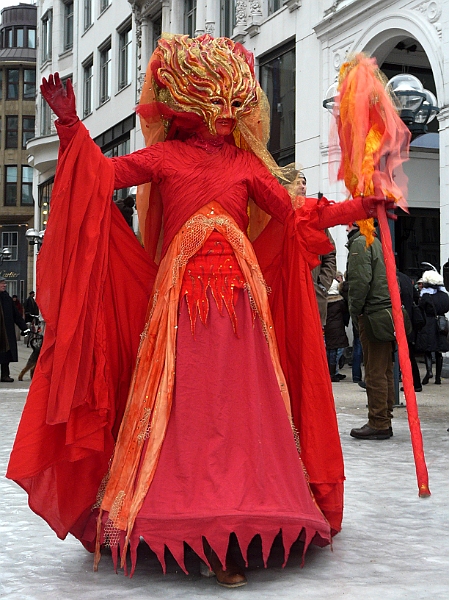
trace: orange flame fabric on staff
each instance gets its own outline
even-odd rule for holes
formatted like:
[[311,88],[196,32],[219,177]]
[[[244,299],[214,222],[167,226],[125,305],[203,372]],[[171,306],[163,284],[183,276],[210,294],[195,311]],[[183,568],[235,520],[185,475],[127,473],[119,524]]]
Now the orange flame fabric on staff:
[[[341,158],[337,179],[343,180],[351,196],[368,195],[385,196],[406,210],[406,178],[402,170],[402,164],[408,157],[410,133],[400,118],[394,104],[394,100],[385,89],[386,80],[378,68],[375,60],[359,53],[341,66],[339,81],[339,96],[335,111]],[[424,454],[422,436],[413,381],[396,272],[396,267],[385,207],[382,203],[378,209],[378,217],[390,296],[404,390],[420,497],[429,496],[428,475]],[[373,242],[374,226],[371,220],[359,222],[361,233],[365,235],[368,245]]]

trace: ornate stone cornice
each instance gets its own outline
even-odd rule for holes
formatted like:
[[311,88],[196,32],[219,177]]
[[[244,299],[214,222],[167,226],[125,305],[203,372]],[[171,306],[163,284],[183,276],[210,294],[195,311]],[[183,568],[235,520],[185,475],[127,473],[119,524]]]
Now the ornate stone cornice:
[[441,3],[435,0],[425,0],[414,7],[414,11],[415,10],[419,12],[426,17],[429,22],[433,25],[437,33],[440,38],[442,37],[442,27],[439,21],[442,12]]

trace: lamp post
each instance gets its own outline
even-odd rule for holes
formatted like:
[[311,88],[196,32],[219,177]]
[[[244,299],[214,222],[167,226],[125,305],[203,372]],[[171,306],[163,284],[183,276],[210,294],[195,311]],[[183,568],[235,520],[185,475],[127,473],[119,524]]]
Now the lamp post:
[[433,93],[424,88],[422,84],[418,78],[412,75],[403,73],[395,76],[388,81],[386,88],[398,100],[401,118],[411,131],[413,137],[423,134],[427,132],[427,126],[435,117],[439,113],[439,109],[437,105],[437,100]]
[[[400,112],[400,117],[412,133],[412,139],[427,132],[427,126],[435,117],[439,113],[439,109],[437,105],[437,100],[433,93],[425,89],[418,78],[409,74],[404,73],[395,76],[388,81],[386,88],[397,101],[397,105]],[[338,109],[338,83],[334,82],[327,91],[322,106],[334,115],[336,104]]]
[[11,250],[8,248],[4,248],[0,250],[0,264],[2,264],[5,259],[8,260],[9,260],[12,254]]
[[39,251],[43,242],[44,235],[46,230],[38,231],[35,229],[28,229],[25,234],[26,239],[27,238],[29,245],[37,245],[38,247],[37,249],[39,253]]

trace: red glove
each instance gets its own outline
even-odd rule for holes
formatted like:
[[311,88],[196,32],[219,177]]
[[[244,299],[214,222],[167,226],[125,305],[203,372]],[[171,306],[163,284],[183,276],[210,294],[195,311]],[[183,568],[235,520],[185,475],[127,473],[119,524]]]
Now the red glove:
[[57,116],[61,125],[66,126],[71,126],[75,124],[79,121],[76,111],[76,101],[70,78],[66,81],[66,89],[61,81],[58,73],[49,75],[48,82],[44,77],[40,88],[42,94],[52,110]]
[[386,212],[387,217],[393,220],[397,220],[397,216],[394,212],[395,204],[394,200],[384,197],[370,196],[366,196],[362,198],[362,203],[363,207],[366,212],[366,218],[373,218],[377,217],[377,209],[380,204],[384,204]]

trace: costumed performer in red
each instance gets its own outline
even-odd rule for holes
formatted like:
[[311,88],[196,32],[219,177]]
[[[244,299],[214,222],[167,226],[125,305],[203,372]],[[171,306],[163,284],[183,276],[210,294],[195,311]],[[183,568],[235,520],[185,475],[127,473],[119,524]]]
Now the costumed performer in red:
[[[343,461],[317,306],[310,271],[331,247],[323,229],[376,214],[377,198],[367,197],[339,204],[302,198],[294,212],[289,194],[275,178],[280,172],[266,149],[269,106],[256,79],[252,53],[227,38],[163,36],[150,60],[139,109],[147,147],[130,155],[109,159],[104,157],[77,116],[71,82],[64,88],[57,74],[43,80],[42,93],[59,119],[56,124],[61,143],[47,232],[38,259],[38,291],[47,326],[44,345],[20,423],[7,474],[28,492],[30,507],[48,522],[61,539],[71,532],[99,559],[101,545],[111,546],[115,563],[120,547],[122,567],[129,547],[134,571],[138,541],[143,537],[163,565],[166,546],[184,570],[185,542],[211,567],[221,585],[236,587],[246,583],[245,574],[227,556],[230,534],[235,534],[245,562],[250,541],[260,535],[265,564],[273,541],[281,532],[286,561],[296,539],[325,546],[340,529],[343,506]],[[111,201],[113,189],[140,185],[137,201],[144,250]],[[268,220],[266,213],[272,218],[252,246],[250,241]]]

